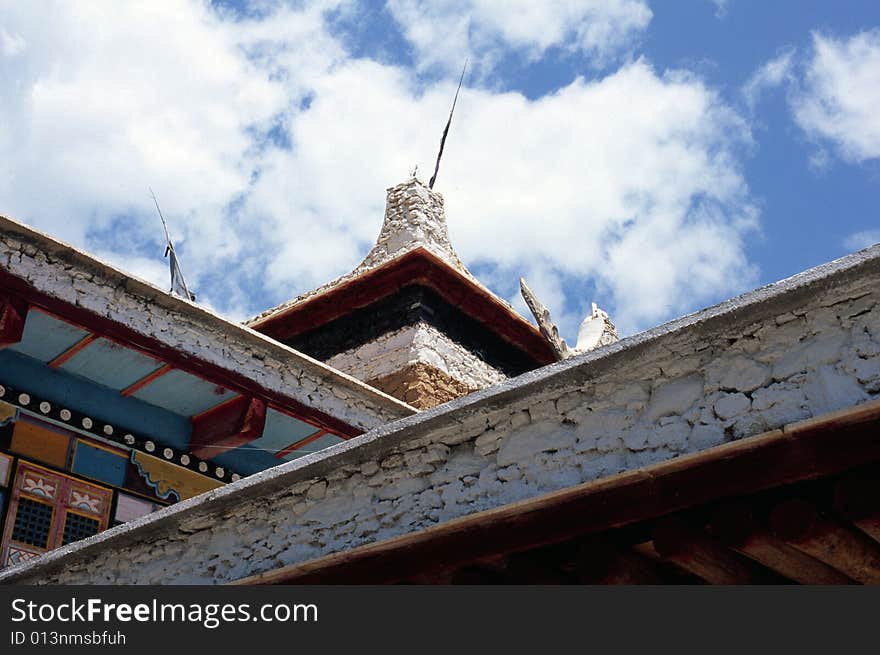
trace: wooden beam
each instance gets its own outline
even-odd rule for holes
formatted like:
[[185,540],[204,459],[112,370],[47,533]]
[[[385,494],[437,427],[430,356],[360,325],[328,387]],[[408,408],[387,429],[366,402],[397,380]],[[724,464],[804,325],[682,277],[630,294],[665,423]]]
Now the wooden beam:
[[714,512],[709,526],[711,533],[727,546],[789,579],[802,584],[827,585],[854,584],[853,580],[831,567],[775,537],[762,528],[755,519],[753,510],[750,504],[740,501],[727,504],[719,508]]
[[252,397],[240,396],[228,401],[197,416],[192,419],[192,433],[190,441],[190,451],[197,457],[209,459],[257,439],[262,435],[265,425],[267,405],[264,400]]
[[317,432],[287,446],[275,453],[275,458],[282,459],[291,453],[331,433],[326,430],[318,430]]
[[836,484],[834,490],[834,509],[876,542],[880,543],[880,477],[875,471],[870,473],[862,472],[845,477]]
[[849,528],[822,514],[814,505],[799,497],[778,503],[773,509],[770,516],[771,526],[774,534],[798,549],[842,572],[854,580],[867,584],[880,584],[880,547],[864,534]]
[[20,342],[23,335],[28,309],[27,303],[9,295],[4,294],[0,296],[0,349]]
[[157,369],[146,375],[121,391],[121,396],[131,396],[157,379],[162,376],[173,370],[173,366],[169,363],[165,363]]
[[768,569],[734,552],[696,527],[690,525],[679,517],[671,516],[659,520],[655,525],[653,533],[654,547],[664,560],[669,561],[712,584],[736,585],[749,584],[770,584],[785,581]]
[[91,344],[93,342],[99,338],[97,335],[89,333],[76,343],[63,352],[58,355],[47,364],[51,368],[58,368],[68,361]]
[[601,538],[592,538],[582,543],[578,549],[573,572],[579,584],[623,585],[664,584],[666,581],[657,563],[634,549],[614,545]]
[[829,430],[814,421],[758,435],[639,469],[610,476],[537,497],[447,521],[437,526],[248,577],[241,584],[297,582],[321,582],[335,578],[378,582],[418,575],[428,561],[465,562],[620,527],[716,500],[761,491],[846,470],[880,459],[880,439],[876,439],[876,425],[880,418],[880,400],[827,416]]

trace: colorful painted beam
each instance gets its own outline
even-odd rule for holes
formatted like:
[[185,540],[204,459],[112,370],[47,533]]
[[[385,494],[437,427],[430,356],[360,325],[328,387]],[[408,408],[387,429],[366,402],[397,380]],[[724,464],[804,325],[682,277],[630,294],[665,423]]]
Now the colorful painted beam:
[[0,349],[12,345],[21,341],[23,334],[28,309],[28,305],[23,301],[9,295],[4,294],[0,296]]
[[39,397],[59,406],[81,413],[96,422],[100,421],[111,424],[122,430],[142,434],[164,445],[184,450],[189,441],[190,431],[190,420],[134,398],[121,396],[115,391],[68,373],[62,369],[50,368],[28,357],[9,350],[0,350],[0,384],[20,389],[35,397]]
[[267,406],[265,401],[255,397],[239,396],[193,418],[190,451],[198,457],[211,458],[221,453],[238,447],[259,438],[262,434],[265,426]]

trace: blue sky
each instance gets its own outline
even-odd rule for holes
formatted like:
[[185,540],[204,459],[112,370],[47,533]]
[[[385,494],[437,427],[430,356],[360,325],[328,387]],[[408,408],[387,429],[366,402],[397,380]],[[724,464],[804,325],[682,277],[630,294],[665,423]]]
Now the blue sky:
[[187,279],[203,303],[238,321],[356,267],[379,231],[386,188],[403,180],[415,163],[427,179],[464,57],[471,61],[436,189],[444,194],[453,243],[477,276],[524,313],[516,281],[523,275],[552,311],[570,342],[592,301],[606,309],[627,335],[879,241],[880,132],[880,4],[875,2],[586,0],[539,3],[516,0],[262,1],[254,2],[100,3],[0,3],[0,212],[24,221],[167,288],[161,229],[146,188],[154,188],[167,215]]

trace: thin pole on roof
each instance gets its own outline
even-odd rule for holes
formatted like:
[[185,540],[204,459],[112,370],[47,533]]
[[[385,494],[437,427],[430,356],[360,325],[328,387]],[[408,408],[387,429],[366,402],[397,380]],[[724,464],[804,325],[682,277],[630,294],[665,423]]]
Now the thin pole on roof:
[[461,74],[448,119],[441,138],[439,150],[435,166],[434,172],[428,184],[429,189],[433,189],[439,170],[440,161],[442,156],[447,135],[451,125],[451,122],[458,96],[461,88],[467,65],[468,59],[466,58]]
[[195,302],[196,297],[194,293],[190,292],[185,282],[174,247],[173,243],[170,237],[166,221],[159,205],[158,200],[151,187],[148,187],[163,226],[166,239],[166,246],[164,256],[169,258],[171,285],[170,291]]

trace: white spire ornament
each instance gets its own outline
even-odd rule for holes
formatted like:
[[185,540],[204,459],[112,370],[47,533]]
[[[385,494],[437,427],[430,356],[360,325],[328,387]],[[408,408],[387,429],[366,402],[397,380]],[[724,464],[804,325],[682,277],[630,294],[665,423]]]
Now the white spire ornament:
[[521,294],[534,317],[542,334],[548,343],[559,361],[618,341],[619,337],[615,326],[606,312],[593,303],[591,312],[580,325],[577,342],[574,348],[569,347],[559,333],[557,326],[553,322],[549,311],[527,285],[524,279],[520,278]]

